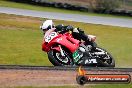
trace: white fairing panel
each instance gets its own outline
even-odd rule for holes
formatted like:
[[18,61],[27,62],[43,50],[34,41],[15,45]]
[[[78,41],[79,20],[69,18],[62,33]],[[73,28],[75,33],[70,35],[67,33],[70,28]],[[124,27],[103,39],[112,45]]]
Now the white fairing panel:
[[58,35],[57,34],[56,32],[52,32],[47,36],[45,38],[45,42],[49,42],[48,43],[54,38]]

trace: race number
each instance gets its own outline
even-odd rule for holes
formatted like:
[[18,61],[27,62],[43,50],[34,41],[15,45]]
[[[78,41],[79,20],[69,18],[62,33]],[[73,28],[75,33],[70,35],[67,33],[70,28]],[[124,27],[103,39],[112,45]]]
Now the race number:
[[54,38],[58,35],[57,34],[56,32],[54,32],[50,33],[47,37],[46,35],[45,42],[49,42],[48,43]]

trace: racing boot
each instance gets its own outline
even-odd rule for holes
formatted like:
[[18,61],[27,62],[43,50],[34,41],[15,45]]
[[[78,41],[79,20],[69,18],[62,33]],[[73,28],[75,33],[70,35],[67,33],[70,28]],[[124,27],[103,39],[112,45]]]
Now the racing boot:
[[97,44],[94,42],[89,41],[91,42],[86,42],[85,44],[87,47],[89,51],[96,51]]
[[[87,45],[91,45],[92,46],[91,49],[94,50],[96,49],[97,45],[95,42],[96,38],[96,36],[92,35],[87,35],[84,33],[80,33],[80,38],[86,42],[84,44],[87,46]],[[89,50],[90,48],[90,46],[88,46]]]

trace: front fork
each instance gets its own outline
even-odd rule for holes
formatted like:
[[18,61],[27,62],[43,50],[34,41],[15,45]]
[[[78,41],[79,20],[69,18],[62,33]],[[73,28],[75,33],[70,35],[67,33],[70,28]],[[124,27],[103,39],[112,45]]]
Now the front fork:
[[70,62],[72,62],[71,65],[74,65],[75,63],[74,59],[73,61],[72,58],[68,57],[70,56],[65,55],[65,54],[61,46],[62,45],[59,45],[60,55],[61,53],[62,57],[63,57],[67,58],[65,57],[69,58]]
[[59,45],[61,55],[64,57],[65,55],[61,47],[61,45]]

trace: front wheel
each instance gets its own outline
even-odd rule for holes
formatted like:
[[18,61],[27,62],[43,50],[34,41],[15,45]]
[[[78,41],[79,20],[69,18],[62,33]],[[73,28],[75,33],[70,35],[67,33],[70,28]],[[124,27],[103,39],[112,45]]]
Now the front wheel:
[[48,53],[48,57],[50,62],[55,66],[64,66],[68,65],[66,66],[71,65],[72,67],[73,63],[73,62],[69,54],[65,51],[64,50],[65,57],[61,55],[61,53],[55,50],[50,50]]

